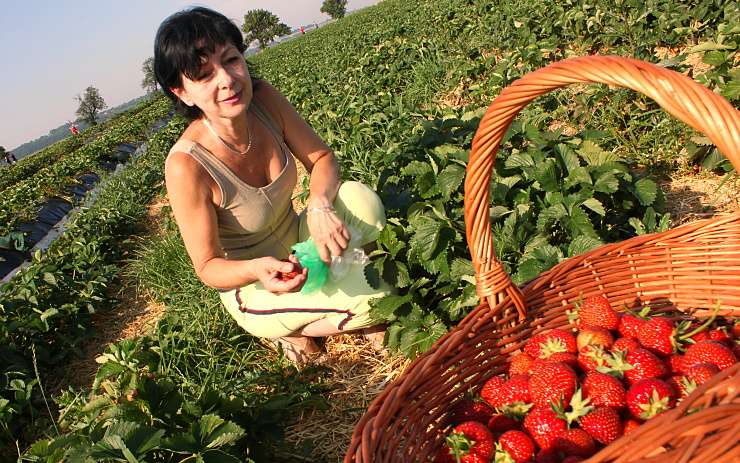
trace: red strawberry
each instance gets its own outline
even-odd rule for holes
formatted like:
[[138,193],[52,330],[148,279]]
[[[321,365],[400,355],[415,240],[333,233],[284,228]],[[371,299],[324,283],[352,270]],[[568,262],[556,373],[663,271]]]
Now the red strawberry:
[[561,403],[568,403],[576,389],[576,375],[572,368],[562,363],[554,362],[544,362],[533,367],[532,374],[529,379],[529,390],[531,394],[532,402],[537,406],[547,407],[552,403],[556,404]]
[[623,313],[620,318],[620,322],[617,329],[621,336],[627,338],[637,338],[639,330],[646,321],[645,319],[639,316],[629,313]]
[[629,384],[633,384],[640,380],[648,378],[659,378],[665,376],[668,372],[666,365],[653,353],[641,348],[632,350],[626,354],[626,362],[634,368],[626,370],[624,374]]
[[606,366],[609,361],[609,354],[604,351],[603,347],[589,345],[582,348],[579,352],[578,358],[578,363],[582,370],[586,372],[596,370],[600,367]]
[[462,463],[486,463],[490,461],[494,453],[494,440],[493,436],[483,423],[473,421],[469,421],[456,426],[451,434],[447,436],[445,444],[439,452],[435,461],[439,463],[456,462],[456,458]]
[[599,407],[586,415],[580,418],[580,426],[587,432],[598,442],[604,444],[608,444],[622,435],[623,431],[622,423],[618,413],[613,409],[609,407]]
[[648,378],[637,382],[628,389],[626,396],[627,406],[629,411],[633,417],[642,420],[647,420],[675,406],[675,394],[673,388],[668,384],[661,380],[653,378]]
[[721,342],[727,345],[731,344],[734,338],[730,335],[728,330],[724,327],[719,327],[709,331],[708,335],[710,340]]
[[495,407],[500,408],[505,407],[513,412],[520,412],[522,415],[528,411],[532,402],[529,384],[529,377],[525,375],[515,375],[503,384],[500,388],[497,396],[494,400]]
[[529,374],[529,371],[534,358],[529,355],[525,353],[519,353],[511,358],[509,368],[509,375],[511,376],[519,374]]
[[612,335],[608,329],[597,327],[588,327],[582,329],[577,335],[576,339],[577,341],[577,347],[579,351],[586,345],[596,345],[604,347],[605,349],[609,349],[613,345],[614,340]]
[[534,409],[526,416],[523,423],[526,430],[541,449],[549,449],[553,447],[558,437],[566,431],[567,427],[566,421],[562,419],[548,406]]
[[666,360],[666,364],[670,373],[675,374],[679,374],[683,373],[683,355],[679,354],[674,354],[669,356]]
[[468,398],[464,398],[453,405],[450,415],[450,423],[454,425],[467,421],[476,421],[484,423],[489,420],[493,412],[490,406],[484,402]]
[[572,333],[558,328],[532,336],[524,348],[525,353],[536,359],[540,358],[544,359],[556,352],[564,352],[577,353],[576,340]]
[[716,365],[721,371],[732,366],[737,362],[737,358],[730,348],[716,341],[701,341],[689,347],[684,356],[683,368],[686,370],[696,364],[701,363],[708,363]]
[[687,396],[693,392],[697,388],[696,383],[690,380],[684,375],[674,375],[667,378],[666,381],[672,388],[674,392],[678,398],[683,398]]
[[535,458],[535,463],[560,463],[560,456],[558,452],[553,448],[548,448],[546,449],[541,449],[537,454]]
[[626,407],[625,397],[626,391],[621,381],[614,377],[608,374],[593,371],[587,374],[582,384],[584,397],[590,399],[590,404],[597,407],[606,406],[618,409]]
[[497,414],[492,415],[488,421],[487,425],[490,431],[494,433],[499,433],[511,430],[519,429],[521,423],[512,417],[505,414]]
[[[578,358],[574,354],[567,352],[560,352],[550,355],[545,361],[551,362],[562,363],[567,365],[574,369],[578,367]],[[541,359],[537,361],[542,361]]]
[[500,392],[501,388],[506,381],[504,377],[499,375],[491,378],[485,383],[481,389],[480,393],[480,397],[487,403],[493,407],[497,407],[499,404],[499,400]]
[[624,429],[624,434],[626,434],[638,428],[641,424],[641,422],[637,420],[631,418],[627,418],[629,419],[625,420],[623,425]]
[[637,338],[642,346],[655,353],[662,355],[669,355],[675,352],[677,348],[676,331],[676,327],[672,320],[661,317],[655,317],[645,322],[639,330]]
[[623,337],[617,339],[613,344],[611,348],[611,352],[622,351],[626,352],[634,349],[641,347],[639,343],[636,338],[627,337]]
[[579,328],[593,327],[600,327],[609,330],[614,330],[618,328],[620,318],[618,313],[612,309],[611,305],[605,297],[601,295],[597,295],[586,298],[577,310],[579,322],[578,325]]
[[514,430],[506,432],[500,436],[496,448],[495,461],[507,461],[517,463],[525,463],[530,461],[534,457],[535,449],[535,445],[531,438],[525,433],[521,431]]
[[588,457],[595,453],[596,448],[596,444],[591,435],[582,429],[573,428],[567,430],[557,438],[555,443],[554,448],[566,455],[573,455],[585,457]]
[[698,386],[699,385],[703,384],[720,371],[716,365],[707,363],[697,363],[686,370],[685,374],[688,379],[695,382]]

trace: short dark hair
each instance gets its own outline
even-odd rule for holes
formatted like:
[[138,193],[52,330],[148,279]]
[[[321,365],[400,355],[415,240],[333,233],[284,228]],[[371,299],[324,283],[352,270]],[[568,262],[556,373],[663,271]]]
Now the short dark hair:
[[204,57],[215,52],[217,46],[233,44],[243,56],[246,48],[241,32],[235,24],[222,14],[204,7],[194,7],[175,13],[164,20],[157,31],[154,46],[154,73],[158,83],[164,92],[173,102],[177,111],[191,120],[199,118],[203,112],[196,106],[187,106],[172,92],[171,88],[179,88],[183,85],[181,75],[186,75],[189,79],[196,80]]

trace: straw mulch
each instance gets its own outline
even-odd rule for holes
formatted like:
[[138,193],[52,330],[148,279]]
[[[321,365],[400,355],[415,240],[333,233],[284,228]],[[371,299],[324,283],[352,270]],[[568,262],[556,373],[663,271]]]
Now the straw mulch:
[[723,182],[723,177],[710,172],[702,171],[696,174],[690,173],[680,173],[661,183],[661,187],[665,194],[667,210],[671,215],[672,226],[677,226],[697,220],[719,215],[740,212],[740,180],[736,177]]
[[325,395],[328,405],[326,409],[307,411],[297,418],[297,422],[286,429],[287,440],[291,443],[298,445],[308,442],[313,443],[312,462],[337,462],[342,460],[350,441],[354,425],[364,413],[372,400],[384,389],[387,384],[397,378],[412,361],[400,355],[390,355],[387,350],[375,351],[367,340],[357,335],[342,335],[326,338],[326,353],[321,365],[329,369],[324,383],[328,391]]

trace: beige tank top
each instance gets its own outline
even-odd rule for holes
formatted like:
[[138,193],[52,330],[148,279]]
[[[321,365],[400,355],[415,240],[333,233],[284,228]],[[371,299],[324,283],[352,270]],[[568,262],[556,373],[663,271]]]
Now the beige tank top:
[[283,169],[273,182],[263,187],[254,187],[241,180],[229,167],[201,145],[189,140],[179,140],[169,152],[183,151],[198,161],[214,180],[220,189],[222,198],[221,203],[216,209],[220,243],[227,259],[239,260],[270,256],[280,259],[286,258],[290,252],[290,247],[298,241],[298,217],[292,206],[291,196],[297,181],[297,170],[293,156],[285,143],[282,135],[268,114],[259,107],[254,100],[249,107],[273,135],[286,159]]

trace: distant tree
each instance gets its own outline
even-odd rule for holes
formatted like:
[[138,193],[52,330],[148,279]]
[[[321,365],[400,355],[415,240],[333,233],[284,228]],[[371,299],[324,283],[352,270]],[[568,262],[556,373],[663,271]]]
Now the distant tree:
[[152,93],[156,91],[158,86],[156,78],[154,72],[153,65],[154,57],[149,57],[143,62],[142,67],[142,71],[144,75],[143,79],[141,83],[142,88],[148,93]]
[[0,146],[0,158],[4,158],[6,154],[6,149],[2,146]]
[[76,112],[77,115],[83,120],[92,125],[97,124],[96,115],[102,110],[107,108],[107,105],[100,94],[98,89],[92,86],[87,87],[83,96],[77,95],[76,98],[80,105]]
[[336,19],[344,17],[346,13],[347,0],[324,0],[320,10],[320,12],[330,15],[334,19]]
[[262,9],[248,11],[245,15],[242,29],[245,34],[245,43],[248,45],[256,39],[259,43],[260,49],[266,48],[274,37],[284,36],[290,33],[290,28],[285,24],[279,22],[279,18],[269,11]]

